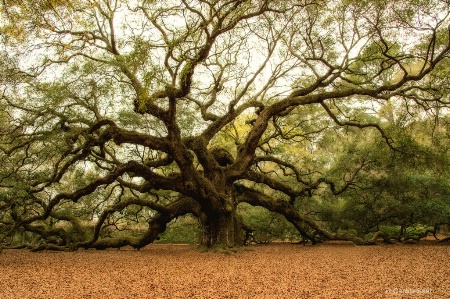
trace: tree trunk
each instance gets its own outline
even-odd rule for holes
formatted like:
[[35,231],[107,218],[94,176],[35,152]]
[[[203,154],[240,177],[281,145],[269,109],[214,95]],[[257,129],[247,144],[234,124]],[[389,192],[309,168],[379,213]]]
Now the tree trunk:
[[199,217],[201,228],[200,245],[206,248],[220,251],[223,250],[228,251],[232,248],[238,247],[243,245],[243,235],[241,229],[241,222],[236,211],[237,205],[235,199],[232,195],[232,189],[226,184],[227,179],[222,168],[231,163],[233,157],[226,151],[221,151],[217,149],[213,151],[214,158],[220,166],[212,171],[204,172],[207,179],[205,186],[210,182],[209,188],[204,188],[203,193],[207,195],[201,204],[202,211]]
[[223,249],[225,250],[241,246],[243,242],[243,237],[241,231],[241,223],[237,215],[235,210],[231,211],[222,211],[220,212],[216,211],[207,213],[203,213],[200,217],[201,230],[200,245],[210,249]]

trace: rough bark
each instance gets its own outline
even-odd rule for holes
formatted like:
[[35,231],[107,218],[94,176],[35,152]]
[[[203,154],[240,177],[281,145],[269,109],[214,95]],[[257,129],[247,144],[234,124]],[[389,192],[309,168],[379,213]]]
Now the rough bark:
[[225,211],[221,213],[209,213],[211,214],[204,213],[200,216],[201,230],[201,234],[200,245],[209,248],[221,248],[226,249],[241,246],[243,242],[241,230],[241,226],[239,218],[234,211],[229,212]]

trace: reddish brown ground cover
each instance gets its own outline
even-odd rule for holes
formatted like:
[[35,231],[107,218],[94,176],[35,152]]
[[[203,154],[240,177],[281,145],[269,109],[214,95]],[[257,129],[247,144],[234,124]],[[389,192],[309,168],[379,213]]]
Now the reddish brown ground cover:
[[153,245],[139,251],[129,249],[100,251],[93,250],[70,252],[45,252],[33,253],[23,250],[4,250],[0,255],[0,298],[213,298],[424,298],[450,298],[450,245],[384,245],[368,247],[357,247],[352,245],[330,243],[317,246],[306,246],[286,244],[274,244],[266,246],[251,246],[236,254],[199,253],[187,245]]

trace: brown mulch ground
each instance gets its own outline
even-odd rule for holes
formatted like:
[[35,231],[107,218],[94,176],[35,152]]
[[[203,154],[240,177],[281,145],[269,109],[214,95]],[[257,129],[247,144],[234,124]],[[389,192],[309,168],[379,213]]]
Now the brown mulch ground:
[[4,250],[0,255],[0,298],[209,298],[416,298],[450,298],[450,246],[423,243],[418,245],[383,245],[368,247],[359,247],[347,244],[328,243],[317,246],[306,246],[287,244],[274,244],[266,246],[250,246],[240,253],[228,255],[224,254],[200,253],[186,245],[152,245],[142,250],[109,250],[105,251],[81,250],[74,252],[42,252],[34,253],[24,250]]

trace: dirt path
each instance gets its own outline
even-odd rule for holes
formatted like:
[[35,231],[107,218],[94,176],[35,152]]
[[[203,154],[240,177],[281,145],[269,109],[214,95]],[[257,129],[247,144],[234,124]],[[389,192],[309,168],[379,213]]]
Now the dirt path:
[[229,255],[196,252],[187,245],[153,245],[141,251],[124,250],[61,252],[47,252],[33,253],[21,250],[4,250],[0,255],[0,298],[176,298],[345,298],[450,298],[450,246],[426,245],[399,245],[364,247],[341,244],[331,244],[316,246],[306,246],[286,244],[264,246],[252,246],[242,253]]

